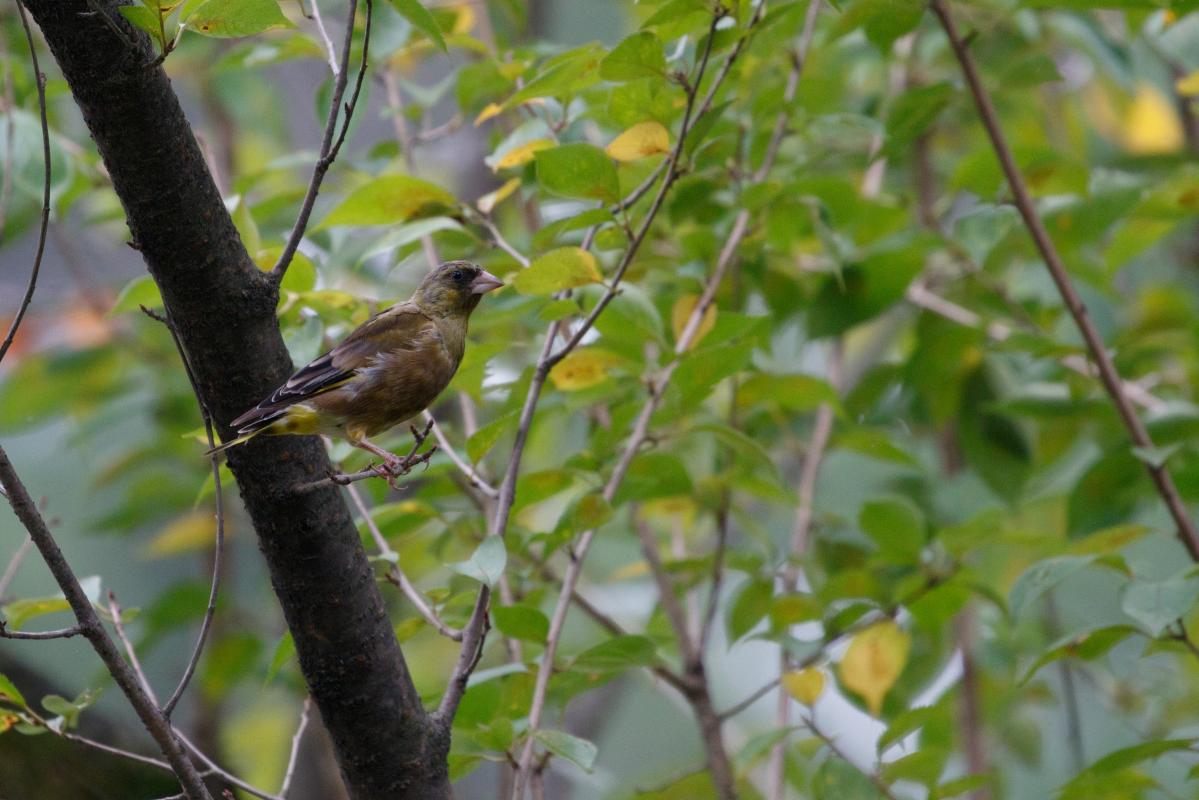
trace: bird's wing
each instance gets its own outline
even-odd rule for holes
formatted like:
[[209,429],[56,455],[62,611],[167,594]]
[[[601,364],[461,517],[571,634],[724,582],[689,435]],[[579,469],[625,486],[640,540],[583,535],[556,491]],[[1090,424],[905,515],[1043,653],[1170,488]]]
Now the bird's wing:
[[356,329],[343,341],[331,350],[295,372],[288,380],[254,408],[234,420],[230,425],[240,431],[256,428],[278,416],[288,407],[343,385],[369,367],[380,353],[417,349],[440,336],[436,324],[415,305],[409,302],[396,305],[372,317]]

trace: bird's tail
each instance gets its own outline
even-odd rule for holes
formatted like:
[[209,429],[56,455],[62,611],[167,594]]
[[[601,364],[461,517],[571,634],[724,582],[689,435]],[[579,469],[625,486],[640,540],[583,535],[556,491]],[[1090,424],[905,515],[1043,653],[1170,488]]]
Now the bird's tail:
[[228,442],[225,442],[205,452],[205,456],[208,457],[222,453],[228,449],[244,443],[258,434],[264,429],[259,429],[244,434]]

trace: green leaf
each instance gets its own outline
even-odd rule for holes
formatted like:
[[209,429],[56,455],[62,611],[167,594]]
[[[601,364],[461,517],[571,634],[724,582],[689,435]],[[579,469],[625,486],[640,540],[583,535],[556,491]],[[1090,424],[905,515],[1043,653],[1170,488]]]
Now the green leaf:
[[925,5],[918,0],[856,0],[833,26],[833,36],[840,36],[861,27],[870,41],[886,55],[895,40],[914,29],[919,24]]
[[549,622],[544,613],[537,609],[526,605],[496,606],[491,611],[497,628],[506,637],[540,644],[544,642],[548,634]]
[[954,223],[952,238],[965,248],[974,264],[982,265],[992,251],[1019,223],[1019,215],[1017,210],[1007,205],[998,206],[984,205],[967,212]]
[[918,564],[924,546],[926,526],[923,512],[904,497],[892,497],[865,502],[859,516],[859,526],[877,545],[881,558],[896,564]]
[[518,412],[514,410],[495,419],[480,428],[468,438],[466,447],[467,455],[471,463],[476,463],[484,457],[494,446],[500,437],[514,428],[518,420]]
[[1199,575],[1183,575],[1162,582],[1134,581],[1126,585],[1121,592],[1121,607],[1123,611],[1143,625],[1155,637],[1159,636],[1171,625],[1191,611],[1199,597]]
[[71,701],[55,694],[44,696],[41,702],[43,707],[49,712],[62,718],[57,729],[76,727],[81,713],[95,702],[101,693],[99,689],[90,689],[82,692]]
[[581,653],[575,660],[573,665],[576,670],[605,672],[614,671],[622,671],[631,667],[650,666],[656,662],[656,649],[652,640],[647,637],[639,635],[620,635],[612,638]]
[[575,215],[557,220],[543,226],[534,234],[532,242],[534,250],[543,250],[553,244],[560,235],[568,232],[606,223],[614,220],[612,213],[606,209],[590,209]]
[[813,376],[800,374],[780,375],[758,373],[749,377],[739,385],[737,393],[737,404],[743,407],[753,407],[768,402],[776,403],[783,409],[798,414],[810,412],[827,403],[840,411],[840,404],[837,392],[827,381]]
[[144,275],[133,279],[122,288],[110,312],[110,316],[131,311],[140,311],[140,307],[144,306],[151,309],[162,308],[163,302],[158,286],[150,276]]
[[538,182],[546,191],[566,197],[599,200],[609,203],[617,201],[619,194],[619,183],[616,169],[612,161],[602,149],[588,143],[572,143],[539,151],[535,155],[536,171]]
[[918,242],[913,245],[877,253],[847,266],[838,274],[828,276],[810,304],[808,327],[813,338],[841,333],[877,315],[901,300],[908,285],[924,267],[924,248]]
[[1062,556],[1043,560],[1032,565],[1017,578],[1009,593],[1008,604],[1012,617],[1018,619],[1034,600],[1069,576],[1091,564],[1094,557],[1078,556]]
[[442,188],[427,181],[405,175],[392,174],[378,177],[352,191],[320,224],[321,228],[342,225],[377,225],[394,224],[415,219],[451,213],[458,206],[454,196]]
[[1111,752],[1099,759],[1079,773],[1076,779],[1102,775],[1106,773],[1115,772],[1158,757],[1166,753],[1191,750],[1199,740],[1192,738],[1178,738],[1145,742]]
[[877,752],[881,755],[892,745],[928,724],[945,717],[946,709],[940,705],[930,705],[909,709],[898,714],[893,718],[885,731],[880,737],[876,745]]
[[738,342],[691,352],[685,357],[676,370],[661,407],[654,419],[668,418],[676,419],[681,412],[691,409],[709,396],[717,384],[741,371],[749,365],[754,348],[754,342]]
[[1146,464],[1156,469],[1164,467],[1168,460],[1183,447],[1183,442],[1176,442],[1167,446],[1149,447],[1132,447],[1131,450],[1134,456]]
[[613,517],[614,510],[607,500],[599,492],[592,492],[582,496],[575,504],[571,511],[570,517],[573,530],[577,532],[597,528],[603,525]]
[[122,16],[137,28],[149,35],[151,39],[161,44],[161,31],[159,26],[160,20],[158,15],[143,5],[125,5],[118,8]]
[[296,648],[290,631],[284,633],[274,649],[264,682],[267,683],[271,682],[284,666],[296,657]]
[[692,492],[692,483],[683,464],[677,457],[667,453],[650,451],[643,453],[634,458],[614,499],[613,504],[618,506],[626,502],[688,494]]
[[954,797],[980,789],[992,781],[992,776],[987,774],[976,774],[965,776],[947,781],[938,785],[930,794],[930,800],[941,800]]
[[276,27],[293,27],[291,23],[282,13],[276,0],[207,0],[185,19],[188,28],[206,36],[223,38],[251,36]]
[[1138,628],[1128,625],[1115,625],[1095,628],[1070,635],[1044,653],[1028,668],[1020,679],[1019,684],[1025,684],[1042,668],[1048,664],[1064,658],[1076,658],[1084,660],[1093,660],[1100,657],[1131,635],[1144,635]]
[[27,707],[27,703],[23,696],[12,681],[4,674],[0,672],[0,701],[7,702],[23,708]]
[[953,96],[953,86],[946,81],[935,84],[908,89],[897,99],[891,108],[887,118],[887,142],[883,152],[890,157],[898,155],[930,127]]
[[620,42],[601,62],[599,68],[600,77],[607,81],[621,82],[663,75],[667,69],[661,41],[652,33],[644,31],[632,35]]
[[538,729],[533,735],[547,750],[572,762],[588,773],[592,771],[597,753],[597,748],[593,743],[562,731]]
[[60,595],[55,597],[27,598],[19,599],[3,606],[0,610],[7,622],[8,627],[14,630],[21,630],[26,622],[41,616],[71,610],[66,598]]
[[773,583],[767,580],[756,579],[745,582],[739,590],[728,614],[727,621],[728,636],[730,643],[736,642],[749,632],[771,611],[773,600]]
[[426,35],[429,39],[443,51],[448,53],[448,48],[441,30],[434,16],[417,0],[391,0],[392,4],[401,15],[416,28]]
[[453,571],[493,587],[502,575],[506,564],[507,555],[505,546],[502,538],[498,536],[487,536],[468,560],[446,565]]
[[502,110],[509,110],[531,99],[541,97],[567,97],[599,82],[598,67],[604,51],[602,46],[592,43],[561,54],[544,62],[541,71],[522,88],[509,97],[502,105]]
[[595,256],[589,252],[577,247],[563,247],[551,251],[532,261],[528,267],[516,273],[512,282],[516,289],[523,294],[540,295],[548,295],[566,289],[598,282],[602,279]]
[[828,758],[818,768],[812,780],[813,796],[818,800],[883,800],[883,796],[870,780],[859,768],[840,758]]

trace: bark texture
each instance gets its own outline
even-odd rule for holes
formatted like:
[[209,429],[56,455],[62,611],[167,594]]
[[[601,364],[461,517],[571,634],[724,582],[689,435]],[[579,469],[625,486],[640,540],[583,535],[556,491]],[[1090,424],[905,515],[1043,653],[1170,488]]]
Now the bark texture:
[[[276,286],[253,263],[240,240],[177,99],[146,38],[127,25],[111,0],[25,0],[64,74],[124,206],[133,246],[141,252],[192,364],[203,398],[227,437],[231,432],[224,424],[255,403],[289,376],[292,366],[276,323]],[[272,582],[295,641],[300,667],[331,736],[349,793],[357,800],[448,797],[448,732],[424,713],[348,509],[336,488],[299,492],[292,488],[322,478],[330,467],[318,439],[306,437],[261,438],[231,451],[228,457],[272,575]],[[138,47],[132,49],[92,9],[108,15]]]

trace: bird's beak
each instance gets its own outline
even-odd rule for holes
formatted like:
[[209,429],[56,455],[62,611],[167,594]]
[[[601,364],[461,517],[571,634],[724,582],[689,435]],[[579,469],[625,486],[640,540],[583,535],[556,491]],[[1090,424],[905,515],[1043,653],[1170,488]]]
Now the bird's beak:
[[492,274],[486,271],[482,271],[478,276],[474,278],[470,284],[471,293],[477,295],[481,295],[504,286],[505,283]]

